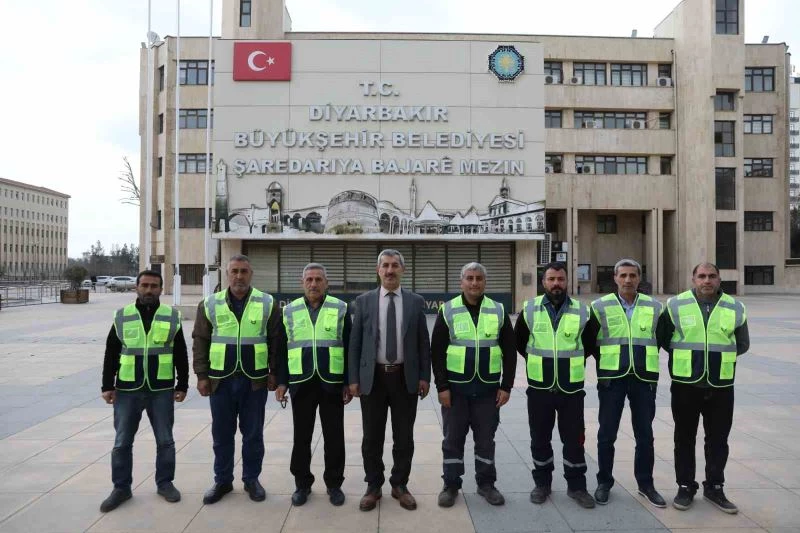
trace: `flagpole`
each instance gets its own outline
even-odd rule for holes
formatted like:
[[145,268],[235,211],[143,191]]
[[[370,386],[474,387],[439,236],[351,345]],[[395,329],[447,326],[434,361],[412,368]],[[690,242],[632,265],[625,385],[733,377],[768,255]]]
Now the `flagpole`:
[[152,250],[152,194],[153,174],[152,170],[153,164],[153,94],[154,89],[153,78],[153,47],[151,9],[151,0],[148,0],[147,46],[147,61],[146,74],[147,78],[146,89],[146,131],[145,140],[146,144],[145,185],[145,220],[146,224],[144,230],[144,263],[148,271],[152,268],[151,260]]
[[180,151],[179,147],[180,127],[180,63],[181,59],[180,50],[180,0],[176,0],[176,20],[177,24],[176,41],[176,68],[175,109],[175,161],[174,184],[173,198],[174,208],[174,248],[175,252],[174,265],[173,290],[173,305],[178,306],[181,304],[180,248],[180,232],[179,221],[180,199],[179,190],[180,180],[179,163]]
[[208,82],[207,105],[206,150],[206,161],[204,195],[204,263],[203,288],[203,297],[209,296],[211,292],[209,267],[210,261],[210,208],[210,195],[209,191],[210,181],[210,170],[212,162],[210,153],[211,147],[212,116],[213,67],[213,14],[214,0],[209,0],[209,23],[208,46],[209,74]]

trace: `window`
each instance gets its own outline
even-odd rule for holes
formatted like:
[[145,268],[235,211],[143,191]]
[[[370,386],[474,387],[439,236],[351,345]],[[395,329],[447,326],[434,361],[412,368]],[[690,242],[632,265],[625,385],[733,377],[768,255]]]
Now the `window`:
[[658,77],[668,78],[672,78],[672,64],[658,64]]
[[647,86],[647,64],[619,64],[611,63],[611,86]]
[[563,173],[563,154],[546,154],[545,158],[546,172],[548,166],[552,168],[552,173]]
[[156,228],[154,229],[161,230],[162,228],[162,212],[161,210],[157,210],[156,221]]
[[162,177],[163,173],[163,157],[158,157],[157,160],[157,177]]
[[[204,208],[179,208],[179,228],[203,228],[205,223]],[[211,219],[211,209],[209,209],[209,222]]]
[[252,0],[240,0],[240,16],[239,27],[251,27],[251,22]]
[[716,194],[716,209],[721,210],[736,210],[735,179],[735,168],[715,168]]
[[715,156],[720,157],[732,157],[735,155],[734,142],[734,121],[715,121]]
[[606,85],[606,67],[605,63],[573,63],[573,76],[577,77],[581,79],[580,84],[587,85]]
[[762,159],[744,158],[744,177],[773,177],[773,158],[760,158]]
[[738,0],[716,0],[716,34],[738,35]]
[[671,112],[659,112],[659,129],[671,129]]
[[629,156],[598,156],[578,155],[575,157],[576,165],[576,172],[579,174],[593,174],[612,175],[635,174],[647,174],[647,157]]
[[672,175],[672,156],[660,156],[660,171],[661,175]]
[[597,215],[597,234],[617,234],[617,219],[616,215]]
[[736,239],[736,222],[716,222],[716,263],[719,269],[736,269]]
[[744,114],[744,134],[772,134],[773,130],[773,115],[752,115]]
[[203,264],[180,264],[179,268],[181,279],[181,283],[184,285],[202,285],[203,274],[205,267]]
[[773,231],[773,213],[768,211],[745,211],[744,216],[744,231]]
[[158,133],[161,134],[164,132],[164,114],[162,113],[158,115],[157,128]]
[[745,285],[774,285],[774,266],[747,266],[746,264],[744,268],[745,272]]
[[[208,109],[180,109],[179,118],[179,129],[206,129],[208,124]],[[211,115],[211,124],[213,128],[213,109]]]
[[772,67],[767,68],[759,67],[746,67],[745,72],[745,88],[746,92],[769,92],[774,91],[774,68]]
[[545,110],[545,128],[562,128],[562,111],[558,110],[559,111]]
[[[206,172],[206,154],[179,154],[178,169],[178,173],[202,173]],[[213,154],[211,154],[210,158],[213,162]]]
[[553,83],[563,83],[563,67],[562,62],[544,61],[544,74],[553,76],[554,79]]
[[180,63],[180,85],[209,85],[209,75],[212,86],[214,82],[214,63],[212,60],[209,73],[209,60],[182,60]]
[[735,107],[736,91],[720,91],[718,90],[714,98],[715,111],[734,111]]
[[[597,128],[616,129],[635,128],[637,129],[646,127],[646,112],[604,112],[582,111],[574,111],[574,128]],[[639,120],[639,125],[633,122]]]
[[158,68],[158,82],[159,92],[163,92],[165,85],[165,70],[164,66],[162,66]]

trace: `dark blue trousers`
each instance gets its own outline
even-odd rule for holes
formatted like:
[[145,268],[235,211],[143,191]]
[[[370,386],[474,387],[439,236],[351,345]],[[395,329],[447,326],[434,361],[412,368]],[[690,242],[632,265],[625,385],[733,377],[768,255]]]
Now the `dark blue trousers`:
[[462,477],[465,471],[464,450],[467,433],[472,429],[474,441],[475,472],[477,486],[492,485],[496,482],[495,449],[495,435],[499,422],[499,410],[496,406],[496,394],[465,395],[451,389],[451,408],[441,407],[444,437],[442,445],[443,457],[443,483],[448,487],[460,489],[462,485]]
[[616,440],[626,397],[628,398],[631,415],[631,421],[635,439],[634,474],[640,488],[648,488],[653,486],[654,448],[652,425],[656,410],[655,401],[657,384],[641,381],[633,373],[622,378],[598,380],[599,412],[598,451],[598,472],[597,477],[598,485],[613,486],[614,480],[612,473],[615,454],[614,444]]
[[251,380],[246,376],[237,374],[220,380],[217,388],[210,397],[210,404],[212,416],[212,428],[215,482],[220,484],[233,482],[235,439],[237,424],[242,435],[242,460],[243,468],[242,481],[257,480],[261,472],[264,453],[263,429],[265,418],[265,409],[268,391],[265,387],[253,391]]
[[155,391],[148,390],[130,391],[117,391],[114,403],[114,425],[116,432],[114,447],[111,454],[112,480],[115,488],[130,489],[132,483],[133,449],[134,437],[138,430],[143,411],[147,412],[154,434],[157,447],[155,481],[157,486],[174,481],[175,467],[175,448],[172,431],[174,420],[174,390]]

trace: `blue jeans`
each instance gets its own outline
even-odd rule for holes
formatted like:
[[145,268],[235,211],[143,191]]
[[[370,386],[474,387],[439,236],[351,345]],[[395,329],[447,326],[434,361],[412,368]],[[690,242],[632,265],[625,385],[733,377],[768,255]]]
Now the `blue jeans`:
[[265,387],[253,391],[251,380],[246,376],[237,374],[220,380],[217,388],[210,397],[210,404],[212,416],[212,426],[213,448],[215,457],[214,464],[215,483],[226,484],[233,482],[233,472],[235,444],[234,440],[237,424],[242,435],[243,482],[257,480],[261,472],[264,452],[263,430],[265,418],[265,409],[268,391]]
[[641,381],[633,373],[622,378],[598,380],[597,388],[599,399],[598,462],[599,469],[597,476],[598,485],[613,486],[614,480],[612,473],[615,453],[614,444],[616,440],[626,396],[629,400],[632,426],[636,443],[634,461],[634,474],[639,487],[646,488],[653,486],[654,449],[652,425],[656,410],[655,401],[657,384]]
[[175,467],[175,448],[172,431],[174,420],[174,391],[172,389],[160,391],[141,390],[137,391],[117,391],[114,405],[114,425],[116,432],[114,447],[111,454],[112,480],[115,488],[130,489],[132,483],[133,445],[135,435],[138,430],[142,412],[146,411],[154,433],[157,447],[155,481],[157,486],[174,481]]

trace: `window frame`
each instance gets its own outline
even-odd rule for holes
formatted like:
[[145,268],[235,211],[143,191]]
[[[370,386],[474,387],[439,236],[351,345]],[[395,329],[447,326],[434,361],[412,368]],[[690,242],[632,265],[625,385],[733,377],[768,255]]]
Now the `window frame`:
[[715,229],[715,247],[716,263],[719,269],[736,269],[738,259],[737,240],[736,235],[737,227],[737,222],[729,222],[717,221]]
[[252,21],[252,0],[240,0],[239,7],[239,27],[251,27]]
[[716,0],[715,5],[715,30],[717,35],[739,35],[739,5],[738,0]]
[[728,211],[732,210],[736,210],[736,167],[715,167],[715,209]]
[[[743,117],[743,133],[747,135],[771,135],[774,131],[774,115],[762,114],[745,114]],[[760,131],[755,131],[757,129]]]
[[[775,268],[774,265],[744,265],[744,285],[774,285],[774,272]],[[761,275],[763,282],[756,283],[754,279],[756,275]]]
[[[606,175],[647,175],[647,156],[617,156],[595,155],[587,155],[579,154],[575,156],[576,173],[584,173],[577,170],[587,165],[592,165],[592,171],[585,174]],[[633,167],[636,171],[628,171]]]
[[[647,63],[611,63],[610,68],[610,86],[633,87],[643,87],[647,86]],[[627,84],[625,77],[627,72],[628,77]]]
[[[745,92],[775,92],[775,67],[745,67]],[[768,81],[770,88],[765,88]]]
[[749,232],[774,232],[774,212],[770,211],[744,211],[744,231]]
[[[181,108],[179,112],[179,117],[178,121],[180,129],[207,129],[209,116],[207,108]],[[213,120],[214,110],[212,109],[210,114],[211,126],[213,129]],[[202,121],[207,123],[203,125],[200,125]]]
[[[563,127],[563,115],[562,110],[545,110],[545,129],[559,129]],[[557,122],[557,125],[554,124]]]
[[[197,174],[206,172],[206,153],[180,153],[178,157],[178,174]],[[209,154],[210,163],[213,169],[213,154]],[[195,169],[190,171],[190,167]]]
[[[607,80],[607,67],[606,63],[582,62],[575,62],[573,65],[573,77],[581,76],[581,85],[600,86],[608,85]],[[588,78],[586,73],[591,73],[591,83],[587,83]],[[601,77],[603,82],[597,82]]]
[[744,158],[744,177],[749,178],[774,178],[774,158]]
[[564,154],[556,153],[545,153],[545,165],[550,165],[553,169],[553,173],[558,174],[563,173],[563,168]]
[[[736,101],[737,91],[717,90],[714,97],[714,111],[736,111]],[[724,99],[728,99],[729,106],[727,106]]]
[[610,234],[617,234],[617,214],[596,214],[596,233],[605,235]]
[[214,78],[215,60],[179,60],[179,84],[182,86],[205,86],[214,84]]
[[639,120],[645,123],[645,130],[647,127],[647,112],[621,111],[605,111],[575,110],[573,114],[573,126],[577,129],[585,127],[586,121],[601,121],[602,125],[601,129],[632,129],[629,125],[629,121]]
[[550,75],[555,78],[554,83],[557,84],[562,84],[564,79],[563,72],[563,62],[559,61],[544,61],[544,75]]
[[[736,152],[735,147],[735,121],[714,121],[714,133],[715,157],[735,157]],[[730,147],[730,154],[726,149],[726,147]],[[731,131],[722,131],[727,128]],[[725,141],[729,138],[729,142]]]

